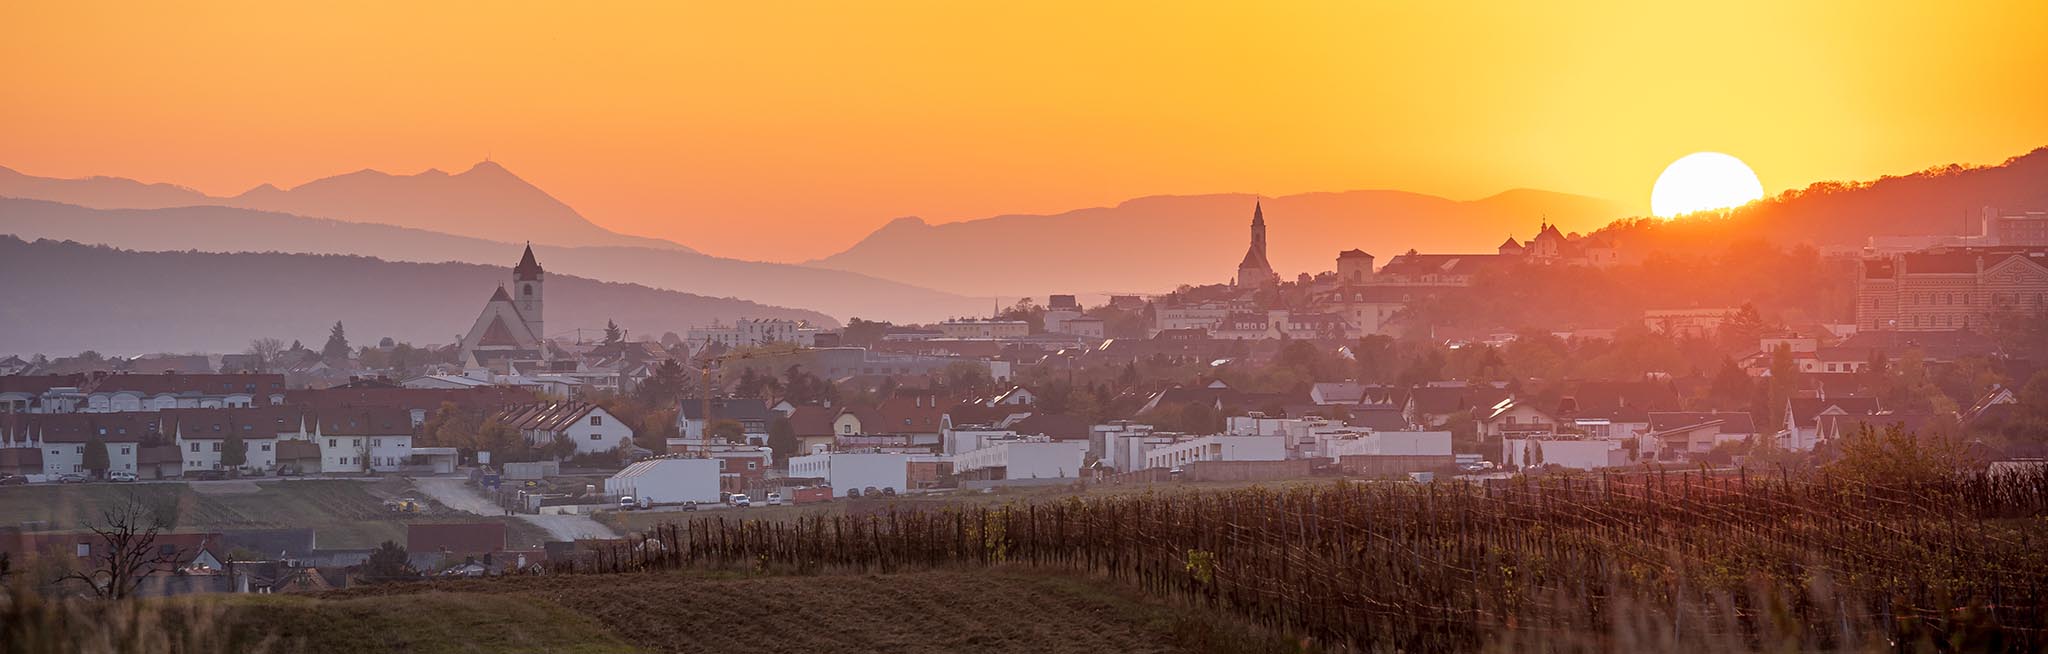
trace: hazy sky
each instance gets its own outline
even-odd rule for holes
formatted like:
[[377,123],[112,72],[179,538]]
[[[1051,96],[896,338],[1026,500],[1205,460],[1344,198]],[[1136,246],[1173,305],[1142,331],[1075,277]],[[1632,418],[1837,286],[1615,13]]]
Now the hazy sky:
[[1519,185],[1607,197],[1643,209],[1662,166],[1691,151],[1718,150],[1746,159],[1771,193],[1819,179],[1865,178],[1951,162],[1992,163],[2048,143],[2048,3],[1623,2],[1608,4],[1417,3],[1427,10],[1343,2],[1204,9],[1174,3],[1034,2],[686,2],[585,9],[578,3],[485,4],[375,3],[319,10],[288,2],[223,6],[23,0],[0,6],[0,165],[45,176],[120,175],[230,195],[267,181],[287,186],[360,168],[461,170],[489,155],[610,229],[674,239],[716,254],[792,261],[830,254],[896,215],[947,221],[1011,212],[1054,212],[1152,194],[1396,188],[1470,199]]

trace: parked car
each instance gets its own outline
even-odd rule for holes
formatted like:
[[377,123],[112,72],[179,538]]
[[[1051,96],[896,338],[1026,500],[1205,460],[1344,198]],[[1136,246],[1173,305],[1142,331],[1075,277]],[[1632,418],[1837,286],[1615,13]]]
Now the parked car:
[[863,496],[861,489],[856,487],[857,488],[849,488],[846,496],[849,498],[857,499]]
[[751,500],[747,494],[733,494],[728,498],[728,503],[735,507],[751,507]]
[[897,495],[897,491],[892,487],[884,487],[882,490],[882,494],[886,497],[893,497]]
[[282,466],[276,471],[276,475],[280,477],[299,476],[301,472],[298,466]]
[[126,471],[117,471],[108,474],[108,480],[116,482],[133,482],[137,480],[137,476],[135,473]]
[[194,479],[204,481],[221,480],[227,477],[226,472],[219,470],[203,470],[194,472],[189,475]]
[[781,494],[778,492],[772,492],[766,495],[766,501],[768,506],[779,506],[783,505],[784,501]]
[[73,473],[66,473],[57,477],[57,481],[61,483],[82,483],[88,480],[83,474]]
[[698,510],[698,503],[693,500],[685,501],[682,505],[682,511],[691,511],[693,512]]
[[15,475],[0,475],[0,486],[19,485],[24,485],[28,483],[27,477]]
[[619,511],[631,511],[637,509],[638,505],[634,497],[630,496],[621,496],[616,504]]

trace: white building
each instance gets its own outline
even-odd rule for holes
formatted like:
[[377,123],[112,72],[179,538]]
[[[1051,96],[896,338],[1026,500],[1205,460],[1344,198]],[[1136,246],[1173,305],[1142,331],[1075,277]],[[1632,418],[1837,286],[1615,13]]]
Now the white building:
[[1144,454],[1156,448],[1173,444],[1181,438],[1182,434],[1166,432],[1155,432],[1153,425],[1121,421],[1091,426],[1090,449],[1102,466],[1121,472],[1133,471],[1144,467]]
[[1584,470],[1624,466],[1630,463],[1628,454],[1620,440],[1578,440],[1515,438],[1503,439],[1502,461],[1508,468],[1549,465],[1557,465],[1568,468]]
[[992,442],[985,447],[953,456],[955,474],[986,479],[1045,479],[1078,477],[1089,449],[1089,441],[1067,440],[1030,439]]
[[818,479],[834,489],[835,495],[845,496],[849,490],[867,488],[904,490],[908,489],[908,465],[914,455],[906,453],[858,453],[828,452],[789,458],[788,477]]
[[1451,431],[1390,432],[1372,432],[1350,438],[1330,440],[1325,448],[1326,455],[1334,458],[1350,455],[1403,456],[1453,456]]
[[611,452],[630,445],[634,436],[634,430],[600,406],[589,402],[544,402],[504,407],[494,417],[498,422],[518,430],[530,445],[545,446],[564,438],[575,444],[575,454]]
[[409,410],[379,407],[371,408],[336,410],[322,414],[312,421],[314,429],[305,436],[320,447],[322,458],[322,472],[331,474],[368,471],[395,472],[411,458],[414,427]]
[[1283,438],[1268,436],[1243,436],[1212,435],[1193,438],[1153,449],[1145,453],[1145,468],[1173,468],[1200,461],[1274,461],[1287,459],[1287,449]]
[[715,322],[707,327],[688,329],[686,341],[693,350],[700,350],[706,345],[715,343],[730,349],[758,346],[769,343],[787,343],[805,347],[813,347],[818,330],[810,327],[805,322],[783,319],[741,319],[730,325]]
[[718,460],[706,458],[659,458],[635,462],[606,479],[603,492],[610,497],[631,496],[637,499],[657,503],[678,503],[688,501],[711,503],[722,501]]

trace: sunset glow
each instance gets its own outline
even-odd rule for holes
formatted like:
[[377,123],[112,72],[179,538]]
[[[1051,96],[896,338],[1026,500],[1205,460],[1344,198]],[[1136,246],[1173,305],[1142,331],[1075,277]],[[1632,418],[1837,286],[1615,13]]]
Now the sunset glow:
[[1652,189],[1651,203],[1654,216],[1673,217],[1690,213],[1735,207],[1764,197],[1763,188],[1755,173],[1738,158],[1717,152],[1698,152],[1681,158],[1665,168]]
[[794,262],[835,253],[892,218],[913,214],[937,223],[1014,212],[1057,212],[1163,193],[1294,193],[1387,187],[1468,200],[1523,187],[1599,196],[1647,213],[1643,192],[1673,155],[1705,144],[1742,155],[1778,191],[1816,181],[1912,172],[1933,162],[1993,163],[2048,140],[2048,85],[2016,83],[2048,68],[2048,3],[1848,5],[1769,2],[1408,6],[1356,2],[1221,6],[1078,3],[651,3],[620,8],[450,3],[347,6],[14,2],[0,10],[0,166],[49,177],[115,175],[232,195],[267,182],[284,187],[359,169],[461,171],[490,156],[609,229],[674,240],[714,254]]

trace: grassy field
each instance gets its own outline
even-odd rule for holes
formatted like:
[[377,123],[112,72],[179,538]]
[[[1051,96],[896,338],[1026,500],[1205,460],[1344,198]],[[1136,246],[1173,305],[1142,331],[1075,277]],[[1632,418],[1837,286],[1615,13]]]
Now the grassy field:
[[232,482],[41,485],[0,488],[0,527],[18,527],[30,531],[64,531],[82,529],[102,515],[104,509],[122,505],[131,498],[165,516],[167,530],[184,532],[274,528],[314,528],[319,547],[339,549],[370,548],[386,540],[405,542],[405,522],[505,521],[513,546],[536,546],[547,539],[545,533],[521,521],[436,510],[420,515],[397,516],[384,510],[383,500],[411,494],[411,483],[399,477],[372,481],[306,479]]

